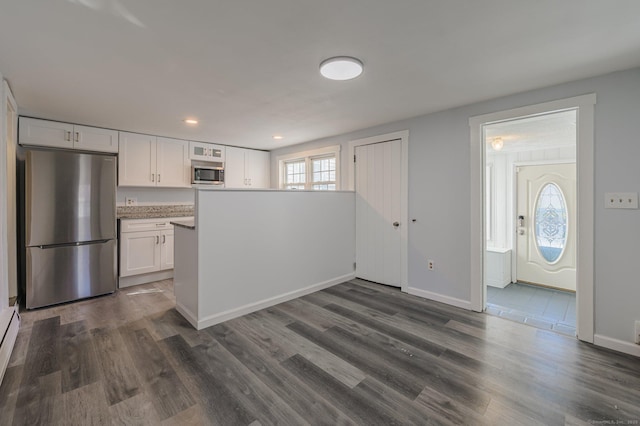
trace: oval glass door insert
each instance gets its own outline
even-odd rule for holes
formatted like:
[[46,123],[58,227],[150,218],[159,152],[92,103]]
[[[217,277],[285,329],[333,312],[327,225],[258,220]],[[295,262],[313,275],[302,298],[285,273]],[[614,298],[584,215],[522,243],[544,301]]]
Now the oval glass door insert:
[[564,197],[561,191],[557,185],[553,183],[548,183],[542,189],[538,197],[535,208],[535,237],[537,248],[544,259],[549,263],[554,263],[560,258],[566,245],[567,235],[567,205]]

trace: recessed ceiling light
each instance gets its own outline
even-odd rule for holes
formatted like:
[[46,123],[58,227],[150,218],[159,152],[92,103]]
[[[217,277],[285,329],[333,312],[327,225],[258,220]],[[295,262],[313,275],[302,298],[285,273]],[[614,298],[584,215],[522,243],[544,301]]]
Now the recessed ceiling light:
[[273,138],[275,140],[282,140],[283,138],[283,136],[281,135],[274,135]]
[[334,57],[327,59],[320,64],[320,72],[325,78],[333,80],[349,80],[357,77],[363,73],[363,65],[361,61],[352,57],[340,56],[342,57]]
[[198,120],[194,119],[186,119],[183,121],[187,124],[191,124],[193,125],[198,124]]

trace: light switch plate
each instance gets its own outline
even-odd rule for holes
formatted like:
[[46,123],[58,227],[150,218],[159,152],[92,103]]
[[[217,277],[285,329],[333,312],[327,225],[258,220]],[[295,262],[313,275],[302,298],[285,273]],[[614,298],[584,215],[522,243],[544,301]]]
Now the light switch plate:
[[605,193],[605,208],[610,209],[638,209],[638,193],[618,192],[614,193]]

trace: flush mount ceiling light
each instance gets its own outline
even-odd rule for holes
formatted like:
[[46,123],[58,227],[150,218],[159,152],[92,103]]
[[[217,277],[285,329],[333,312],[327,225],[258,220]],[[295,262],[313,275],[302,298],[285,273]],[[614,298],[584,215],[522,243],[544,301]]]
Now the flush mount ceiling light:
[[281,135],[274,135],[271,137],[275,140],[282,140],[283,138],[283,136]]
[[491,143],[492,148],[496,151],[499,151],[503,149],[504,143],[501,137],[497,137],[493,139]]
[[194,119],[186,119],[183,121],[187,124],[193,125],[198,124],[198,120]]
[[334,57],[324,60],[320,65],[320,71],[321,75],[328,79],[335,80],[349,80],[357,77],[363,73],[363,65],[361,61],[352,57],[340,56],[338,57]]

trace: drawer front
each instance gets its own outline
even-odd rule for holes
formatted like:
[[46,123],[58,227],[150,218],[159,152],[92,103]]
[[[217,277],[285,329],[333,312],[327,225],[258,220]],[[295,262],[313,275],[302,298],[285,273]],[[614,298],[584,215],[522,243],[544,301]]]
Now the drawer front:
[[151,231],[158,230],[173,229],[173,225],[170,224],[170,219],[155,219],[150,221],[146,219],[141,220],[137,220],[121,220],[121,232],[124,233],[132,232]]

